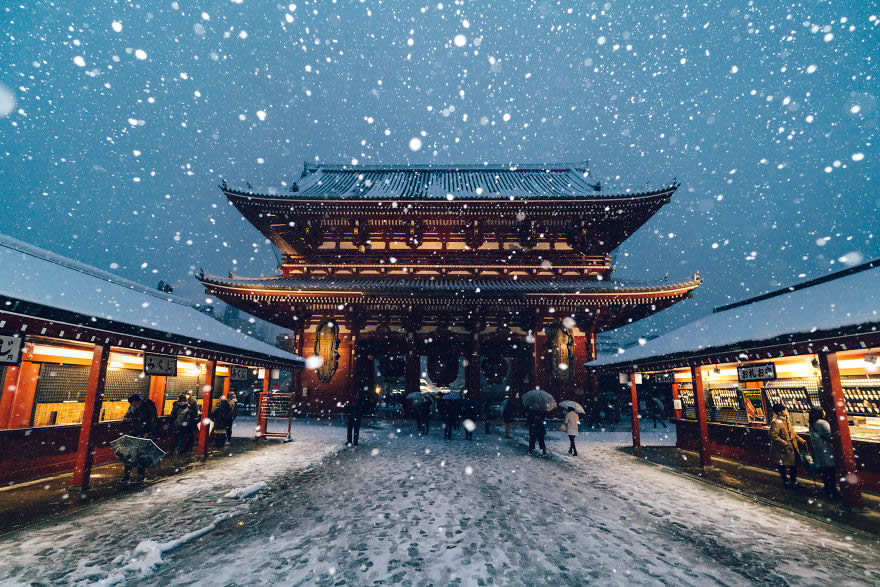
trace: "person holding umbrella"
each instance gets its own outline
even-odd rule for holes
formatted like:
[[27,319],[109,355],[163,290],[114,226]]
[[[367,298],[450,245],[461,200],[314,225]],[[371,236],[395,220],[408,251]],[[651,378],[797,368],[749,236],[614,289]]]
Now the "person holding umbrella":
[[[153,433],[158,416],[156,407],[153,401],[149,399],[144,400],[137,393],[128,398],[129,407],[122,421],[127,425],[129,435],[134,437],[149,438]],[[135,464],[127,460],[124,464],[123,476],[120,483],[123,488],[128,486],[130,482],[131,472]],[[137,468],[138,472],[137,483],[142,484],[145,479],[145,467],[139,464]]]
[[359,440],[359,435],[361,420],[364,408],[364,399],[363,394],[359,393],[356,399],[349,403],[347,413],[347,446],[358,446]]
[[529,450],[528,454],[533,454],[536,441],[542,450],[542,456],[548,456],[546,449],[545,442],[546,428],[544,420],[544,414],[551,411],[558,406],[552,395],[540,389],[536,388],[523,395],[522,400],[527,412],[527,418],[529,429]]
[[579,417],[574,407],[570,406],[567,409],[565,420],[565,428],[570,440],[570,447],[568,451],[570,455],[577,456],[577,450],[575,444],[575,439],[578,434]]
[[444,415],[444,438],[452,440],[452,432],[458,421],[459,417],[459,405],[460,395],[453,393],[448,393],[441,400],[445,408]]
[[533,455],[536,442],[540,448],[544,457],[548,456],[545,443],[546,427],[544,421],[544,414],[531,409],[527,410],[527,417],[529,432],[529,447],[528,454]]

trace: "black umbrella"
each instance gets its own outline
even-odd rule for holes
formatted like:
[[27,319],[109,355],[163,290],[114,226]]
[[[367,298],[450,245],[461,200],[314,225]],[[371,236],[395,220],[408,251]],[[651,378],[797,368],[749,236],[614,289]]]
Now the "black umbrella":
[[522,396],[522,401],[526,409],[543,412],[549,412],[556,408],[557,404],[553,396],[545,391],[538,389],[533,389]]
[[110,443],[114,453],[121,462],[135,466],[142,467],[151,467],[157,465],[161,460],[165,454],[151,439],[124,435]]

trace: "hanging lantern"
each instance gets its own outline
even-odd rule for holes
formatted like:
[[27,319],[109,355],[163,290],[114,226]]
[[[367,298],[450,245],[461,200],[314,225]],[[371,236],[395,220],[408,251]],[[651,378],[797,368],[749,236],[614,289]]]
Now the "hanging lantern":
[[428,355],[428,376],[433,384],[439,386],[446,387],[452,384],[458,376],[458,355],[444,354],[442,355]]
[[502,383],[508,372],[508,366],[505,358],[500,355],[489,355],[484,358],[482,362],[482,371],[489,383],[494,384]]
[[379,360],[379,369],[382,376],[386,382],[393,383],[399,383],[404,379],[406,370],[406,364],[405,357],[390,355],[384,355]]

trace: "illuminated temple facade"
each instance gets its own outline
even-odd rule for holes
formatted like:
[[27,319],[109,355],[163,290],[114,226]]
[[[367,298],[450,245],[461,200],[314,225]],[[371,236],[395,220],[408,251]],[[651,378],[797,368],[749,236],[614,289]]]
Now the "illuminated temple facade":
[[506,383],[512,394],[537,386],[550,392],[558,399],[588,400],[596,390],[583,365],[596,355],[596,335],[651,315],[691,296],[700,281],[697,275],[678,282],[638,283],[615,278],[610,254],[655,214],[676,193],[676,182],[650,192],[606,194],[591,177],[586,163],[550,165],[383,166],[307,165],[295,183],[276,189],[245,189],[222,183],[223,195],[283,253],[278,276],[262,277],[199,275],[207,293],[243,310],[293,331],[291,350],[302,356],[321,356],[321,367],[298,374],[295,386],[312,411],[337,411],[359,393],[372,393],[377,360],[385,380],[404,381],[407,394],[419,391],[423,356],[427,357],[427,376],[436,386],[464,380],[464,396],[479,400],[485,383]]

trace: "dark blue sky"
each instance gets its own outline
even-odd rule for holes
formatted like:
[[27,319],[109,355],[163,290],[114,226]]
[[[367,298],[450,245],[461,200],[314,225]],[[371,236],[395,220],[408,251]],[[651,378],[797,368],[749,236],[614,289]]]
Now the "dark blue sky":
[[[542,162],[587,160],[608,189],[664,184],[675,177],[683,184],[673,201],[616,252],[617,276],[638,279],[686,278],[698,270],[706,280],[695,299],[633,328],[624,338],[698,317],[717,305],[880,256],[877,147],[880,10],[875,3],[712,2],[704,4],[632,2],[296,2],[295,6],[250,0],[203,2],[71,2],[20,2],[0,9],[0,231],[150,285],[164,278],[183,296],[203,297],[192,275],[200,266],[214,273],[271,274],[277,262],[260,235],[227,205],[216,186],[221,177],[263,186],[297,178],[303,161],[379,163]],[[415,135],[424,143],[416,153],[408,145]]]

